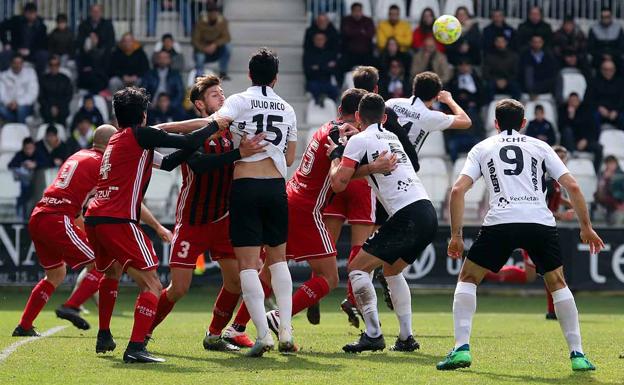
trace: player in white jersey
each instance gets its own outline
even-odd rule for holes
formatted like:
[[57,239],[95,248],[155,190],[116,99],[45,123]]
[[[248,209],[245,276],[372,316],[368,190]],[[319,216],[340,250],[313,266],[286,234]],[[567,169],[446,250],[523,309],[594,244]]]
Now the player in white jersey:
[[[392,350],[412,351],[418,348],[418,344],[414,339],[411,328],[411,294],[407,283],[402,273],[403,269],[413,262],[432,241],[437,231],[437,216],[434,208],[406,153],[397,136],[383,128],[386,117],[384,99],[375,94],[367,94],[360,102],[356,118],[363,130],[358,134],[350,138],[345,147],[331,148],[332,168],[330,172],[332,189],[336,192],[344,190],[351,179],[365,176],[389,215],[389,219],[365,242],[362,248],[348,266],[349,276],[355,299],[367,327],[358,341],[344,346],[343,351],[351,353],[369,350],[373,351],[385,349],[385,344],[379,322],[376,293],[369,273],[382,264],[384,275],[389,285],[392,301],[400,326],[399,336]],[[396,157],[396,167],[390,172],[383,174],[370,174],[370,163],[391,153]]]
[[242,295],[258,334],[256,342],[247,355],[260,357],[264,352],[273,348],[274,343],[269,329],[264,306],[264,293],[258,273],[258,259],[263,245],[266,251],[266,263],[271,274],[271,283],[280,312],[279,350],[286,353],[295,351],[291,329],[292,293],[292,281],[285,257],[288,225],[288,209],[285,182],[287,167],[294,162],[297,130],[295,114],[293,108],[273,91],[277,78],[279,61],[276,55],[266,48],[261,48],[249,60],[249,76],[253,85],[245,91],[228,97],[214,116],[220,127],[229,126],[237,146],[243,137],[266,133],[267,151],[236,161],[230,199],[230,237],[239,264]]
[[[422,72],[415,76],[413,83],[413,95],[408,98],[395,98],[387,101],[386,106],[390,108],[397,114],[398,122],[407,132],[409,138],[418,153],[421,149],[425,140],[431,132],[449,129],[469,129],[472,124],[471,120],[464,110],[454,101],[450,92],[442,90],[442,83],[438,75],[432,72]],[[430,109],[435,101],[446,104],[451,111],[451,115]]]
[[440,370],[451,370],[471,365],[469,342],[473,316],[476,310],[476,288],[488,271],[498,272],[505,263],[512,250],[519,248],[526,250],[532,258],[538,273],[543,274],[546,285],[552,295],[556,314],[569,348],[572,369],[576,371],[596,370],[583,354],[577,308],[573,296],[564,279],[558,233],[553,215],[546,203],[546,173],[561,184],[568,192],[581,226],[580,237],[583,242],[589,244],[591,253],[598,253],[605,244],[592,228],[586,203],[578,184],[553,149],[545,142],[517,133],[526,124],[523,105],[516,100],[505,99],[497,102],[495,126],[500,134],[488,138],[478,144],[469,152],[466,163],[453,187],[450,200],[451,228],[451,239],[448,246],[448,255],[455,259],[461,258],[464,250],[462,234],[464,195],[482,175],[489,190],[489,210],[484,220],[480,233],[470,249],[461,270],[454,296],[453,310],[455,339],[454,349],[436,366]]

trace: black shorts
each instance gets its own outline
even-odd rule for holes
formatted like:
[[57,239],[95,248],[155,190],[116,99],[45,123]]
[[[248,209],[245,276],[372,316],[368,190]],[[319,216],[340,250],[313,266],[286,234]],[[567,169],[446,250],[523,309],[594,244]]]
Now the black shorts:
[[376,205],[375,221],[375,225],[381,226],[382,225],[388,220],[388,214],[383,206],[379,200],[377,200]]
[[233,247],[259,246],[266,245],[273,247],[283,244],[287,241],[288,227],[288,207],[285,180],[281,178],[266,179],[246,178],[232,180],[230,200],[230,239]]
[[482,227],[476,239],[469,250],[467,258],[476,264],[493,272],[498,272],[505,264],[514,250],[520,248],[526,250],[536,266],[537,272],[541,274],[554,270],[562,266],[562,260],[558,232],[556,227],[530,223],[509,223]]
[[392,265],[400,258],[410,265],[417,259],[428,245],[433,241],[438,227],[437,216],[431,201],[424,199],[412,203],[401,209],[387,220],[363,245],[362,250]]

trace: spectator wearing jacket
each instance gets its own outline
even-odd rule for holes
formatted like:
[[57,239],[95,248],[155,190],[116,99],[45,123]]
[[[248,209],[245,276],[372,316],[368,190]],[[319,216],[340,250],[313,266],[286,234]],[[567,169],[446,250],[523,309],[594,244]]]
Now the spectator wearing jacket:
[[36,3],[30,2],[24,5],[22,15],[18,15],[6,20],[0,24],[0,39],[5,49],[10,49],[21,56],[26,60],[34,64],[38,73],[42,73],[46,67],[48,55],[47,28],[42,18],[38,16]]
[[113,93],[123,87],[139,85],[142,77],[146,74],[149,69],[149,63],[146,55],[140,43],[136,40],[132,34],[128,32],[122,36],[118,46],[112,53],[109,74],[109,88]]
[[73,88],[70,80],[66,75],[59,72],[61,64],[61,59],[57,56],[52,56],[48,63],[49,71],[39,78],[40,91],[39,95],[40,113],[46,123],[59,123],[64,125],[69,114],[69,105],[73,96]]
[[204,73],[204,63],[218,62],[220,77],[223,79],[230,79],[227,75],[231,52],[230,42],[231,38],[230,36],[228,22],[224,16],[220,14],[216,4],[209,3],[207,15],[203,15],[194,26],[192,34],[192,42],[195,52],[195,60],[197,77]]
[[171,58],[168,52],[161,51],[155,54],[154,61],[154,68],[146,73],[142,81],[142,85],[152,97],[152,102],[155,103],[159,94],[166,93],[169,95],[172,105],[177,108],[181,107],[185,91],[181,76],[178,71],[171,69]]
[[356,2],[351,4],[351,13],[343,18],[341,25],[342,49],[342,68],[344,72],[351,71],[355,66],[364,65],[376,65],[376,61],[373,55],[373,39],[375,35],[375,26],[372,19],[364,15],[361,3]]
[[396,39],[399,44],[400,51],[404,52],[408,51],[412,43],[412,36],[410,23],[405,20],[401,20],[400,15],[400,8],[394,4],[389,7],[388,15],[388,19],[380,22],[377,28],[377,47],[380,52],[385,48],[388,39],[392,37]]
[[326,48],[327,38],[325,34],[319,32],[314,36],[313,41],[314,45],[312,49],[305,51],[303,60],[306,83],[306,90],[312,94],[317,104],[323,105],[323,95],[335,100],[338,98],[338,87],[332,83],[332,76],[336,76],[338,71],[337,57],[335,52]]
[[35,71],[31,68],[24,67],[24,59],[18,55],[11,60],[11,65],[9,69],[0,73],[0,118],[8,122],[14,122],[25,123],[27,117],[33,114],[33,107],[39,95],[39,83]]

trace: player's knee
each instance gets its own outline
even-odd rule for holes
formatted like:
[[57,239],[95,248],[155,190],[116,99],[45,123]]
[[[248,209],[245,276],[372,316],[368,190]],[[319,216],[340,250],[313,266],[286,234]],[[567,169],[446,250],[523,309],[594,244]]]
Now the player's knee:
[[189,285],[172,285],[168,288],[167,292],[168,294],[168,298],[173,301],[177,301],[183,297],[187,294],[189,289]]
[[63,267],[48,270],[46,271],[46,275],[45,280],[52,284],[55,288],[59,286],[63,281],[66,275],[66,271],[65,266],[61,266]]
[[105,277],[109,279],[119,280],[121,277],[123,273],[123,269],[122,268],[119,264],[115,263],[109,267],[104,273]]
[[337,272],[327,275],[323,275],[326,280],[328,284],[330,290],[331,290],[335,289],[338,285],[339,281],[338,273]]
[[224,289],[230,293],[241,293],[241,286],[240,279],[238,274],[236,274],[223,280],[223,285]]

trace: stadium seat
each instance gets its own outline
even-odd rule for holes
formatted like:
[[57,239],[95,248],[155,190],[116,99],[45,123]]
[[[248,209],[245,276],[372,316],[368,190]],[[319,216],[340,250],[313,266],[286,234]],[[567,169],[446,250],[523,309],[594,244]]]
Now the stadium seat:
[[443,133],[440,131],[436,131],[429,133],[426,138],[419,151],[419,155],[423,157],[445,157],[446,153]]
[[8,169],[8,165],[12,159],[14,155],[14,153],[2,153],[4,154],[0,154],[0,171],[2,170],[6,170]]
[[[104,98],[100,95],[93,95],[94,104],[95,106],[100,112],[105,123],[109,122],[109,115],[108,104]],[[80,98],[78,106],[78,108],[82,107],[84,100],[84,98]]]
[[552,102],[545,100],[537,100],[535,101],[530,101],[525,104],[525,118],[527,119],[527,123],[534,119],[535,116],[534,111],[536,105],[541,105],[544,107],[545,119],[551,122],[556,130],[557,126],[557,112]]
[[154,169],[150,181],[148,188],[145,194],[145,203],[154,214],[159,217],[166,216],[169,212],[169,208],[175,205],[175,200],[173,197],[173,192],[175,184],[174,177],[172,173],[164,171],[158,169]]
[[597,178],[592,160],[587,159],[570,159],[567,164],[568,168],[579,184],[579,185],[587,203],[592,203],[594,200],[594,193],[597,188]]
[[316,104],[314,100],[310,100],[307,106],[306,111],[306,122],[308,125],[317,126],[322,124],[328,121],[336,118],[337,113],[337,109],[336,105],[334,101],[328,98],[324,99],[324,106],[320,106]]
[[410,21],[414,23],[419,23],[422,12],[425,8],[431,8],[433,11],[435,17],[440,16],[440,8],[438,0],[420,0],[416,1],[412,0],[409,11],[409,17]]
[[407,18],[407,11],[406,7],[405,0],[377,0],[375,8],[374,20],[384,20],[388,18],[388,10],[392,5],[396,5],[400,8],[401,18]]
[[492,133],[496,133],[495,122],[495,112],[497,100],[493,100],[488,106],[485,123],[486,133],[488,136]]
[[587,83],[585,77],[581,73],[577,72],[566,72],[562,71],[561,75],[562,79],[562,89],[560,97],[562,101],[567,100],[568,96],[573,92],[577,93],[582,101],[587,87]]
[[370,0],[343,0],[343,15],[349,15],[351,12],[351,8],[352,4],[357,2],[362,4],[362,8],[363,14],[369,17],[373,17],[372,10],[372,8]]
[[449,177],[444,159],[437,157],[424,157],[419,159],[420,167],[418,174],[432,202],[438,211],[439,213],[445,201],[449,187]]
[[0,152],[11,152],[13,153],[21,150],[22,146],[23,139],[30,136],[30,132],[28,128],[25,124],[17,123],[8,123],[3,126],[0,133]]
[[19,182],[15,181],[11,172],[3,170],[0,173],[0,184],[3,188],[0,188],[0,216],[5,217],[14,213],[15,211],[16,198],[20,195],[20,187]]
[[455,15],[456,9],[462,6],[467,8],[469,14],[472,16],[474,15],[474,4],[472,0],[447,0],[445,4],[443,14],[451,15]]
[[[476,183],[474,183],[471,189],[465,194],[465,217],[474,220],[480,220],[480,215],[479,211],[481,203],[484,199],[486,195],[486,186],[483,178],[479,178]],[[453,167],[453,177],[451,183],[453,183],[459,176],[467,158],[458,158]]]
[[[48,123],[44,123],[39,126],[36,133],[35,140],[38,141],[44,138],[46,130],[49,125]],[[67,141],[67,134],[64,126],[58,123],[54,124],[57,129],[59,138],[63,141]]]
[[611,130],[603,130],[600,135],[599,141],[603,148],[603,156],[613,155],[619,158],[624,158],[624,132],[617,130],[609,129]]

